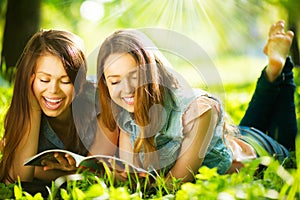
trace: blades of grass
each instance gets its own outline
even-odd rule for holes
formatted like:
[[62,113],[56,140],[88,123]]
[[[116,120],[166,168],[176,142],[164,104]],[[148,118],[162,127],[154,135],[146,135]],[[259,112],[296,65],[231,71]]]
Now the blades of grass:
[[103,165],[106,176],[107,175],[106,179],[107,178],[110,185],[111,186],[115,185],[114,184],[114,176],[115,176],[113,171],[112,173],[112,171],[104,161],[103,164]]
[[130,173],[131,175],[129,167],[126,163],[125,168],[125,170],[127,174],[129,186],[131,190],[133,188],[133,184],[131,180],[131,176]]

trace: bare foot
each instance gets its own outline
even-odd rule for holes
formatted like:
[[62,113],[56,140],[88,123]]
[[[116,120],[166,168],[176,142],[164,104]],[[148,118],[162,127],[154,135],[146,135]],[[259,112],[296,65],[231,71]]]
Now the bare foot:
[[285,32],[284,28],[285,22],[281,20],[271,26],[269,33],[269,38],[267,43],[264,48],[264,52],[268,57],[269,63],[266,69],[266,75],[270,82],[272,82],[281,74],[285,61],[290,49],[294,35],[293,31],[289,31]]

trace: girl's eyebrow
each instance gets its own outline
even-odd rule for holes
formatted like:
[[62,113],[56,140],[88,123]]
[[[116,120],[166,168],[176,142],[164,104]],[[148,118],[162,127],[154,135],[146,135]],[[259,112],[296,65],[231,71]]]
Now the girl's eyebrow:
[[[41,71],[37,71],[39,72],[36,72],[36,74],[42,74],[48,76],[50,76],[51,78],[52,75],[46,72]],[[62,75],[61,78],[68,77],[67,73],[66,75]]]
[[[125,75],[127,76],[131,75],[137,72],[137,69],[134,69],[130,71]],[[108,74],[107,79],[110,78],[116,77],[120,77],[120,75],[109,75]]]
[[109,75],[105,78],[107,79],[117,77],[121,76],[119,75]]
[[132,70],[127,73],[127,77],[129,75],[131,75],[137,72],[139,70],[136,69],[134,69]]
[[50,76],[52,75],[42,71],[37,71],[39,72],[36,72],[36,74],[43,74],[49,76]]

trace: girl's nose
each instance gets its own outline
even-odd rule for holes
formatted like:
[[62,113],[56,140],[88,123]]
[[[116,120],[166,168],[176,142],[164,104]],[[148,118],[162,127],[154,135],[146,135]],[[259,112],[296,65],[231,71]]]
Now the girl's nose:
[[124,78],[122,81],[122,88],[123,92],[127,93],[128,94],[132,94],[135,90],[135,82],[134,84],[132,80],[128,78]]
[[50,92],[52,93],[56,93],[59,89],[59,83],[56,81],[51,81],[49,87]]

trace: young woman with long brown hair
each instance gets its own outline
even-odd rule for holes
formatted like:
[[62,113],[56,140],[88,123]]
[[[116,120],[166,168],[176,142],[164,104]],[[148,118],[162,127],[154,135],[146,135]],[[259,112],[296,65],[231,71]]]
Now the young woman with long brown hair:
[[[98,69],[97,73],[101,107],[104,124],[112,130],[119,126],[120,130],[118,141],[120,157],[134,164],[153,172],[163,172],[169,177],[181,178],[185,181],[193,180],[193,176],[200,166],[217,167],[219,173],[229,173],[237,170],[243,166],[242,161],[246,159],[252,159],[257,157],[257,152],[251,144],[253,140],[267,150],[271,155],[275,154],[279,159],[283,159],[289,155],[287,149],[293,149],[297,130],[293,95],[295,90],[292,71],[293,65],[291,60],[287,57],[293,36],[292,31],[284,32],[284,21],[279,21],[271,27],[268,42],[264,50],[269,59],[269,63],[262,73],[257,85],[255,93],[247,111],[240,125],[232,129],[225,127],[224,114],[221,103],[205,91],[198,89],[184,88],[175,76],[166,60],[145,34],[135,30],[123,30],[117,31],[107,38],[100,47],[98,58]],[[272,136],[274,130],[279,130],[279,135],[286,134],[286,148],[265,134],[268,132]],[[223,134],[232,131],[236,131],[240,133],[238,138],[233,134]],[[279,142],[285,142],[281,137]],[[283,126],[287,126],[284,131]]]
[[17,70],[14,86],[14,90],[10,107],[5,118],[5,132],[2,141],[2,157],[0,167],[0,182],[10,183],[17,181],[19,177],[22,182],[30,182],[36,179],[49,181],[67,173],[74,172],[75,168],[74,166],[75,162],[68,155],[62,156],[57,155],[58,165],[45,160],[44,167],[23,166],[24,161],[30,157],[44,150],[51,149],[66,149],[82,155],[87,155],[94,142],[97,129],[97,115],[99,114],[95,105],[95,89],[94,85],[86,81],[87,68],[83,42],[79,37],[74,34],[67,31],[59,30],[42,30],[33,35],[27,44],[16,66]]

